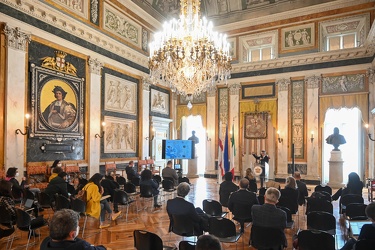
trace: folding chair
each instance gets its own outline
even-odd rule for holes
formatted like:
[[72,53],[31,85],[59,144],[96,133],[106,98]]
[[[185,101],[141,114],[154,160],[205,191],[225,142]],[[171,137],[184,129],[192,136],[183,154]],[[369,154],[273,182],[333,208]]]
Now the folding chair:
[[336,221],[335,217],[331,214],[326,212],[320,211],[312,211],[314,212],[309,212],[307,215],[307,228],[310,229],[324,231],[330,233],[331,235],[335,235],[336,233]]
[[208,215],[214,217],[225,217],[227,213],[222,211],[222,206],[218,201],[209,199],[206,199],[202,201],[203,211]]
[[339,203],[340,213],[341,214],[345,214],[346,210],[346,206],[351,203],[360,203],[364,204],[364,200],[362,196],[361,195],[353,194],[348,194],[341,196]]
[[211,217],[209,221],[210,226],[209,233],[219,238],[220,242],[225,243],[236,243],[236,250],[237,248],[237,243],[239,239],[242,235],[243,234],[241,231],[237,232],[235,224],[230,220],[226,218],[218,217]]
[[365,210],[367,206],[366,204],[358,203],[351,203],[346,206],[346,215],[349,220],[367,220],[368,218],[365,212]]
[[276,250],[280,250],[285,248],[286,246],[286,240],[285,236],[284,231],[279,229],[266,227],[257,226],[253,225],[251,229],[250,237],[250,241],[249,244],[254,247],[258,249]]
[[133,233],[134,243],[134,247],[138,250],[169,250],[176,249],[175,247],[163,246],[163,243],[161,238],[156,234],[147,231],[141,230],[134,230]]
[[[129,198],[126,192],[121,190],[115,190],[113,202],[114,200],[114,203],[118,203],[119,206],[126,206],[126,223],[128,220],[128,216],[129,208],[130,204],[134,202],[134,200],[129,199]],[[138,211],[137,212],[138,214]]]
[[298,244],[299,250],[315,250],[319,249],[330,250],[335,250],[335,241],[334,237],[330,234],[326,232],[317,230],[303,230],[298,233]]

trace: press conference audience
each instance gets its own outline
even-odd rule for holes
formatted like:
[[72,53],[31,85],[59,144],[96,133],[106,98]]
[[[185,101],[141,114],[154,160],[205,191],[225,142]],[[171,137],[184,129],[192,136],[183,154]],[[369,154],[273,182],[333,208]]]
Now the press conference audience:
[[127,179],[132,182],[133,178],[139,178],[139,174],[134,169],[134,163],[133,161],[129,161],[128,167],[127,165],[125,169],[127,175]]
[[246,171],[245,177],[243,178],[245,178],[249,181],[249,185],[248,189],[253,192],[256,193],[257,193],[257,187],[256,178],[254,173],[252,169],[251,168],[247,168]]
[[40,250],[52,250],[54,249],[59,250],[63,249],[76,250],[104,250],[107,249],[103,246],[94,246],[84,240],[78,238],[79,233],[80,229],[79,224],[79,219],[80,217],[78,213],[72,210],[68,209],[61,209],[63,210],[56,211],[53,216],[49,225],[49,236],[44,239],[40,246]]
[[142,186],[147,186],[151,187],[153,198],[154,196],[154,208],[160,208],[161,206],[158,202],[159,188],[159,184],[152,178],[152,174],[151,170],[147,169],[146,169],[141,172],[141,177],[140,186],[142,190]]
[[332,200],[336,200],[340,197],[347,194],[355,194],[363,196],[362,195],[363,183],[360,179],[359,175],[357,173],[353,172],[350,172],[348,176],[348,182],[345,188],[341,188],[333,195],[332,196]]
[[231,172],[227,172],[224,176],[224,180],[220,185],[219,190],[220,202],[223,206],[227,207],[230,194],[233,192],[237,191],[239,188],[234,182],[233,184],[233,175]]
[[296,171],[293,176],[294,176],[298,189],[298,204],[301,205],[305,204],[305,198],[308,197],[308,191],[307,187],[305,183],[301,181],[301,177],[300,172]]
[[57,177],[53,178],[48,184],[44,192],[50,196],[51,202],[54,202],[55,200],[55,195],[62,195],[67,198],[69,198],[69,195],[67,189],[67,182],[66,184],[67,177],[67,173],[63,172],[60,172]]
[[162,175],[163,179],[168,178],[172,180],[173,180],[175,186],[179,185],[178,184],[178,176],[176,170],[172,168],[172,161],[168,161],[166,166],[162,171]]
[[281,190],[280,189],[281,195],[281,197],[279,201],[278,206],[283,206],[289,208],[292,214],[295,214],[298,210],[298,196],[299,194],[297,189],[297,185],[295,179],[291,176],[287,177],[286,180],[285,188]]

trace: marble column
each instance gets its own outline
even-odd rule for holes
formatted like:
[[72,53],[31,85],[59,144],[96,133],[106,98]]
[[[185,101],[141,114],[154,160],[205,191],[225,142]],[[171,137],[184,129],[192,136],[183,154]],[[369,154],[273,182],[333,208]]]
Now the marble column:
[[[368,77],[369,87],[369,111],[368,132],[367,130],[365,134],[371,133],[373,139],[374,137],[375,129],[375,113],[373,113],[375,110],[375,69],[370,67],[367,71],[366,76]],[[368,145],[368,177],[371,178],[375,178],[375,143],[369,140],[367,136],[368,135],[365,135],[365,144],[363,145]]]
[[101,144],[104,143],[104,138],[96,138],[94,134],[101,134],[102,129],[101,126],[102,121],[101,120],[101,70],[104,64],[97,59],[94,59],[90,57],[88,61],[89,70],[90,74],[90,82],[87,83],[89,94],[88,109],[86,109],[88,113],[88,120],[89,128],[87,136],[89,136],[88,145],[88,161],[90,176],[96,173],[99,173],[100,157],[101,152],[100,149]]
[[[306,100],[307,112],[306,111],[307,119],[307,123],[306,127],[307,131],[306,145],[307,149],[307,175],[302,178],[312,180],[320,180],[320,175],[318,167],[319,165],[319,140],[318,136],[320,131],[319,130],[319,105],[319,84],[321,77],[316,75],[305,77],[305,81],[307,88],[307,96]],[[314,138],[313,140],[310,138]]]
[[152,141],[153,137],[150,133],[150,120],[149,116],[150,112],[149,113],[150,101],[150,85],[151,83],[149,82],[147,77],[143,77],[142,88],[142,109],[141,113],[142,113],[141,117],[142,121],[142,142],[143,140],[142,146],[141,159],[145,159],[145,157],[151,157],[150,154],[150,144]]
[[16,134],[14,130],[19,129],[25,132],[25,126],[29,125],[27,120],[25,118],[25,113],[27,113],[26,99],[27,87],[26,76],[24,73],[27,66],[25,64],[27,60],[26,56],[27,46],[31,40],[30,35],[21,30],[17,27],[11,27],[6,25],[4,29],[7,50],[6,69],[7,69],[5,81],[5,114],[6,114],[4,122],[4,160],[5,168],[14,167],[18,167],[20,174],[20,179],[23,175],[23,171],[27,170],[24,164],[26,161],[26,148],[25,148],[27,137],[20,134]]
[[233,130],[232,129],[232,124],[234,127],[234,134],[228,135],[230,141],[232,136],[233,136],[235,140],[236,155],[233,157],[231,145],[231,143],[228,144],[230,149],[229,152],[229,157],[231,162],[231,166],[230,169],[232,168],[232,164],[234,164],[234,169],[236,177],[237,176],[241,176],[239,162],[238,146],[239,144],[239,91],[241,88],[241,84],[239,83],[235,83],[228,86],[229,88],[229,110],[228,129],[228,133]]
[[288,92],[289,86],[291,82],[290,79],[280,79],[276,81],[278,89],[278,131],[280,132],[279,137],[283,139],[282,143],[277,143],[278,148],[277,153],[277,161],[276,178],[286,178],[288,175],[288,145],[289,141],[288,128],[289,120],[288,115],[289,105]]
[[206,128],[207,135],[206,146],[206,158],[205,175],[215,175],[217,174],[215,170],[215,153],[218,151],[216,141],[215,135],[216,125],[217,110],[216,107],[216,96],[217,90],[215,86],[207,91],[207,116],[206,123],[207,121]]

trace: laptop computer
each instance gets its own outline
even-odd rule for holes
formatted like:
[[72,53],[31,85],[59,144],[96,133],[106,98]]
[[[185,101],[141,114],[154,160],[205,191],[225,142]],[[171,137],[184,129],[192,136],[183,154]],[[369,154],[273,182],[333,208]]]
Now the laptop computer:
[[175,170],[181,170],[181,164],[175,164],[174,167]]
[[34,208],[33,209],[34,200],[32,199],[28,199],[25,201],[24,208],[23,210],[27,212],[33,210]]

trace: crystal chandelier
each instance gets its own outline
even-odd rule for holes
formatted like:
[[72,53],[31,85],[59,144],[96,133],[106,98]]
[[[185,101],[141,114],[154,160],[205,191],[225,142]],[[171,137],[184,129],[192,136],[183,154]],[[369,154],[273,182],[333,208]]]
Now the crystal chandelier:
[[227,79],[230,78],[231,62],[231,58],[229,55],[229,44],[226,40],[226,35],[221,34],[212,31],[213,24],[204,18],[200,19],[200,0],[181,0],[181,12],[179,20],[174,19],[164,24],[162,32],[159,32],[154,35],[154,41],[150,43],[150,53],[149,64],[151,81],[155,84],[159,83],[170,87],[175,92],[181,95],[190,97],[201,94],[209,88],[214,86],[216,82],[222,82],[227,83]]

